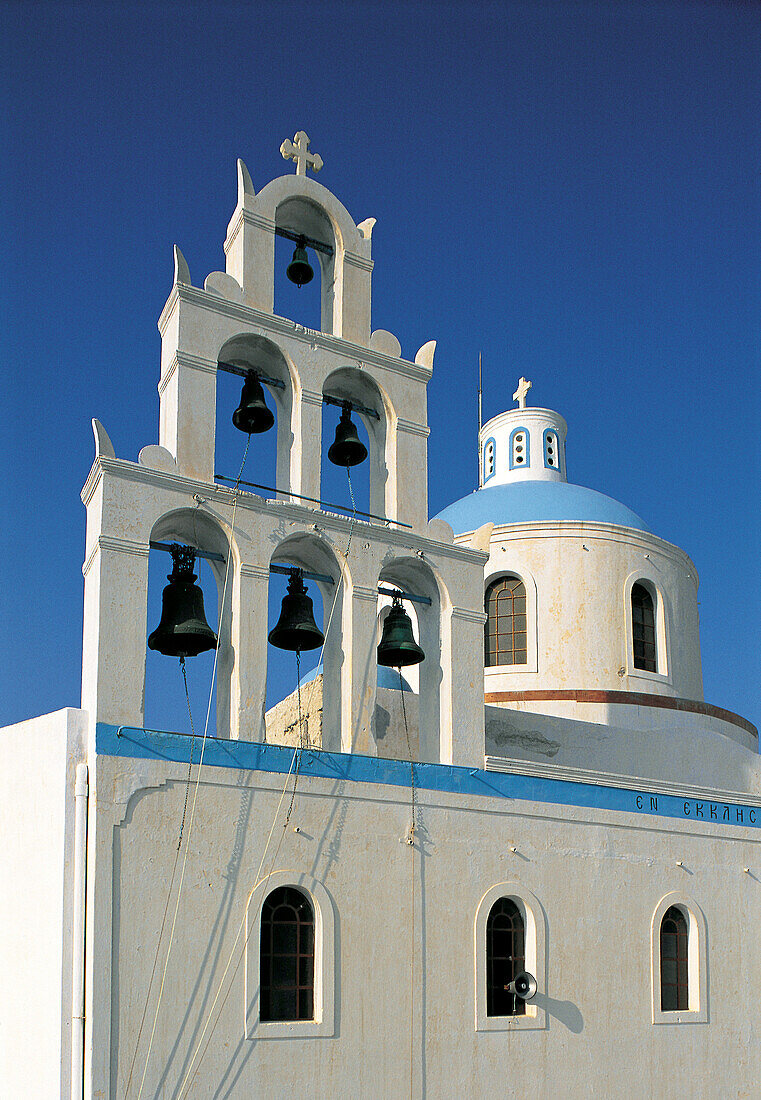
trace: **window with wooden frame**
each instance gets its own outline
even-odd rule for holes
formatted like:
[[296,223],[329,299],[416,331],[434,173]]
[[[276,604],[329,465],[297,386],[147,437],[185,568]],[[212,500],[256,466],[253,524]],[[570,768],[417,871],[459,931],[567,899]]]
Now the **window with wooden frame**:
[[662,917],[660,930],[661,1011],[680,1011],[689,1009],[689,982],[688,927],[684,914],[677,906],[671,906]]
[[485,666],[527,664],[527,654],[526,590],[522,581],[516,576],[504,576],[487,587],[485,598],[485,610],[487,617],[485,628]]
[[299,890],[291,887],[280,887],[269,894],[262,905],[260,952],[260,1020],[265,1021],[314,1020],[314,987],[315,953],[314,914],[309,898]]
[[524,1015],[526,1011],[525,1001],[508,991],[507,987],[521,971],[525,970],[525,929],[521,912],[511,899],[503,897],[497,900],[490,910],[486,928],[487,1016],[511,1016]]
[[644,584],[636,583],[632,586],[631,595],[633,651],[634,667],[651,672],[657,672],[657,655],[655,625],[655,611],[653,597]]

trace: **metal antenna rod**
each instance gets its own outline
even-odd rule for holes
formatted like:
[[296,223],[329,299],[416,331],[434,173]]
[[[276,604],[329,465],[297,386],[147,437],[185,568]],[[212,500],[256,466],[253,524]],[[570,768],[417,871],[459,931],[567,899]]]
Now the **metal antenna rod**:
[[478,471],[478,478],[479,488],[482,484],[482,467],[480,451],[480,436],[482,425],[482,352],[479,351],[478,397],[478,430],[477,449]]

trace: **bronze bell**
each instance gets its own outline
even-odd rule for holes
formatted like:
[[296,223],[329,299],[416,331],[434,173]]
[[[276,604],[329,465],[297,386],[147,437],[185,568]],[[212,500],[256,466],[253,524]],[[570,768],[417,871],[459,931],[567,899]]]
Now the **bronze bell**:
[[399,668],[420,663],[426,656],[414,639],[411,621],[401,602],[401,598],[395,596],[390,610],[385,618],[381,640],[377,648],[377,665]]
[[351,418],[351,405],[347,401],[343,406],[340,420],[337,426],[335,439],[328,452],[328,458],[334,465],[348,467],[354,466],[364,461],[368,454],[367,450],[358,435],[356,427]]
[[246,434],[260,434],[270,429],[274,422],[274,415],[265,402],[263,388],[255,372],[251,371],[246,376],[243,386],[240,404],[233,414],[232,419],[234,426]]
[[308,595],[304,585],[302,571],[295,568],[289,577],[288,590],[282,601],[280,617],[277,624],[270,632],[268,637],[269,643],[280,649],[299,652],[319,648],[324,643],[324,636],[314,621],[312,600]]
[[169,584],[163,590],[161,619],[157,629],[148,637],[148,647],[165,655],[185,658],[217,647],[217,637],[206,622],[202,590],[195,584],[196,576],[194,572],[195,554],[192,548],[176,544],[172,546],[173,571],[168,577]]
[[291,263],[288,265],[286,273],[288,278],[299,287],[305,285],[311,281],[314,276],[314,272],[308,260],[306,249],[306,243],[304,238],[300,238],[294,251]]

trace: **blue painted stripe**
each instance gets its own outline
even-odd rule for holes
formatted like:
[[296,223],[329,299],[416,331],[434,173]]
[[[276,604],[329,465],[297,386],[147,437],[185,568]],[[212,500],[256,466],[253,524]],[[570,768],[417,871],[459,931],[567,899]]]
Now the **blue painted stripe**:
[[[607,810],[754,828],[761,828],[761,807],[694,798],[687,799],[655,792],[645,792],[573,781],[505,773],[438,764],[418,763],[413,766],[418,787],[425,790]],[[410,783],[409,762],[304,749],[300,766],[301,774],[340,781],[408,787]],[[101,755],[182,763],[189,761],[192,737],[184,735],[97,723],[96,752]],[[207,738],[204,757],[205,766],[284,774],[291,770],[294,750],[283,746],[223,739]],[[197,744],[193,757],[198,758]]]

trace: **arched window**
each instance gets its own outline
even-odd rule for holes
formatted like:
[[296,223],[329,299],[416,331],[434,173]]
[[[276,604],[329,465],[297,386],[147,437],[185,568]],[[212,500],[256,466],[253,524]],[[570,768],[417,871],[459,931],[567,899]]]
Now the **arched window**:
[[544,464],[546,468],[554,468],[559,469],[561,464],[560,457],[560,451],[557,432],[553,430],[546,430],[544,434]]
[[510,470],[517,469],[530,466],[530,438],[527,429],[522,426],[514,428],[511,433],[509,442],[510,464]]
[[483,484],[495,475],[495,458],[496,440],[492,437],[485,442],[483,453]]
[[487,619],[485,626],[485,666],[527,664],[527,654],[526,590],[522,581],[514,576],[505,576],[490,584],[486,591],[485,608]]
[[301,891],[291,887],[279,887],[267,897],[262,906],[260,952],[260,1020],[265,1021],[314,1020],[314,973],[315,955],[314,914],[309,899]]
[[489,912],[486,929],[487,1016],[513,1016],[526,1014],[526,1006],[524,1001],[507,991],[507,986],[525,967],[525,932],[523,918],[517,906],[511,899],[503,897],[497,900]]
[[651,672],[657,672],[657,659],[655,625],[655,615],[653,598],[648,590],[643,584],[635,583],[631,591],[633,649],[634,667]]
[[689,991],[688,926],[685,917],[680,909],[672,905],[665,913],[661,922],[660,933],[661,1011],[680,1011],[689,1009]]

